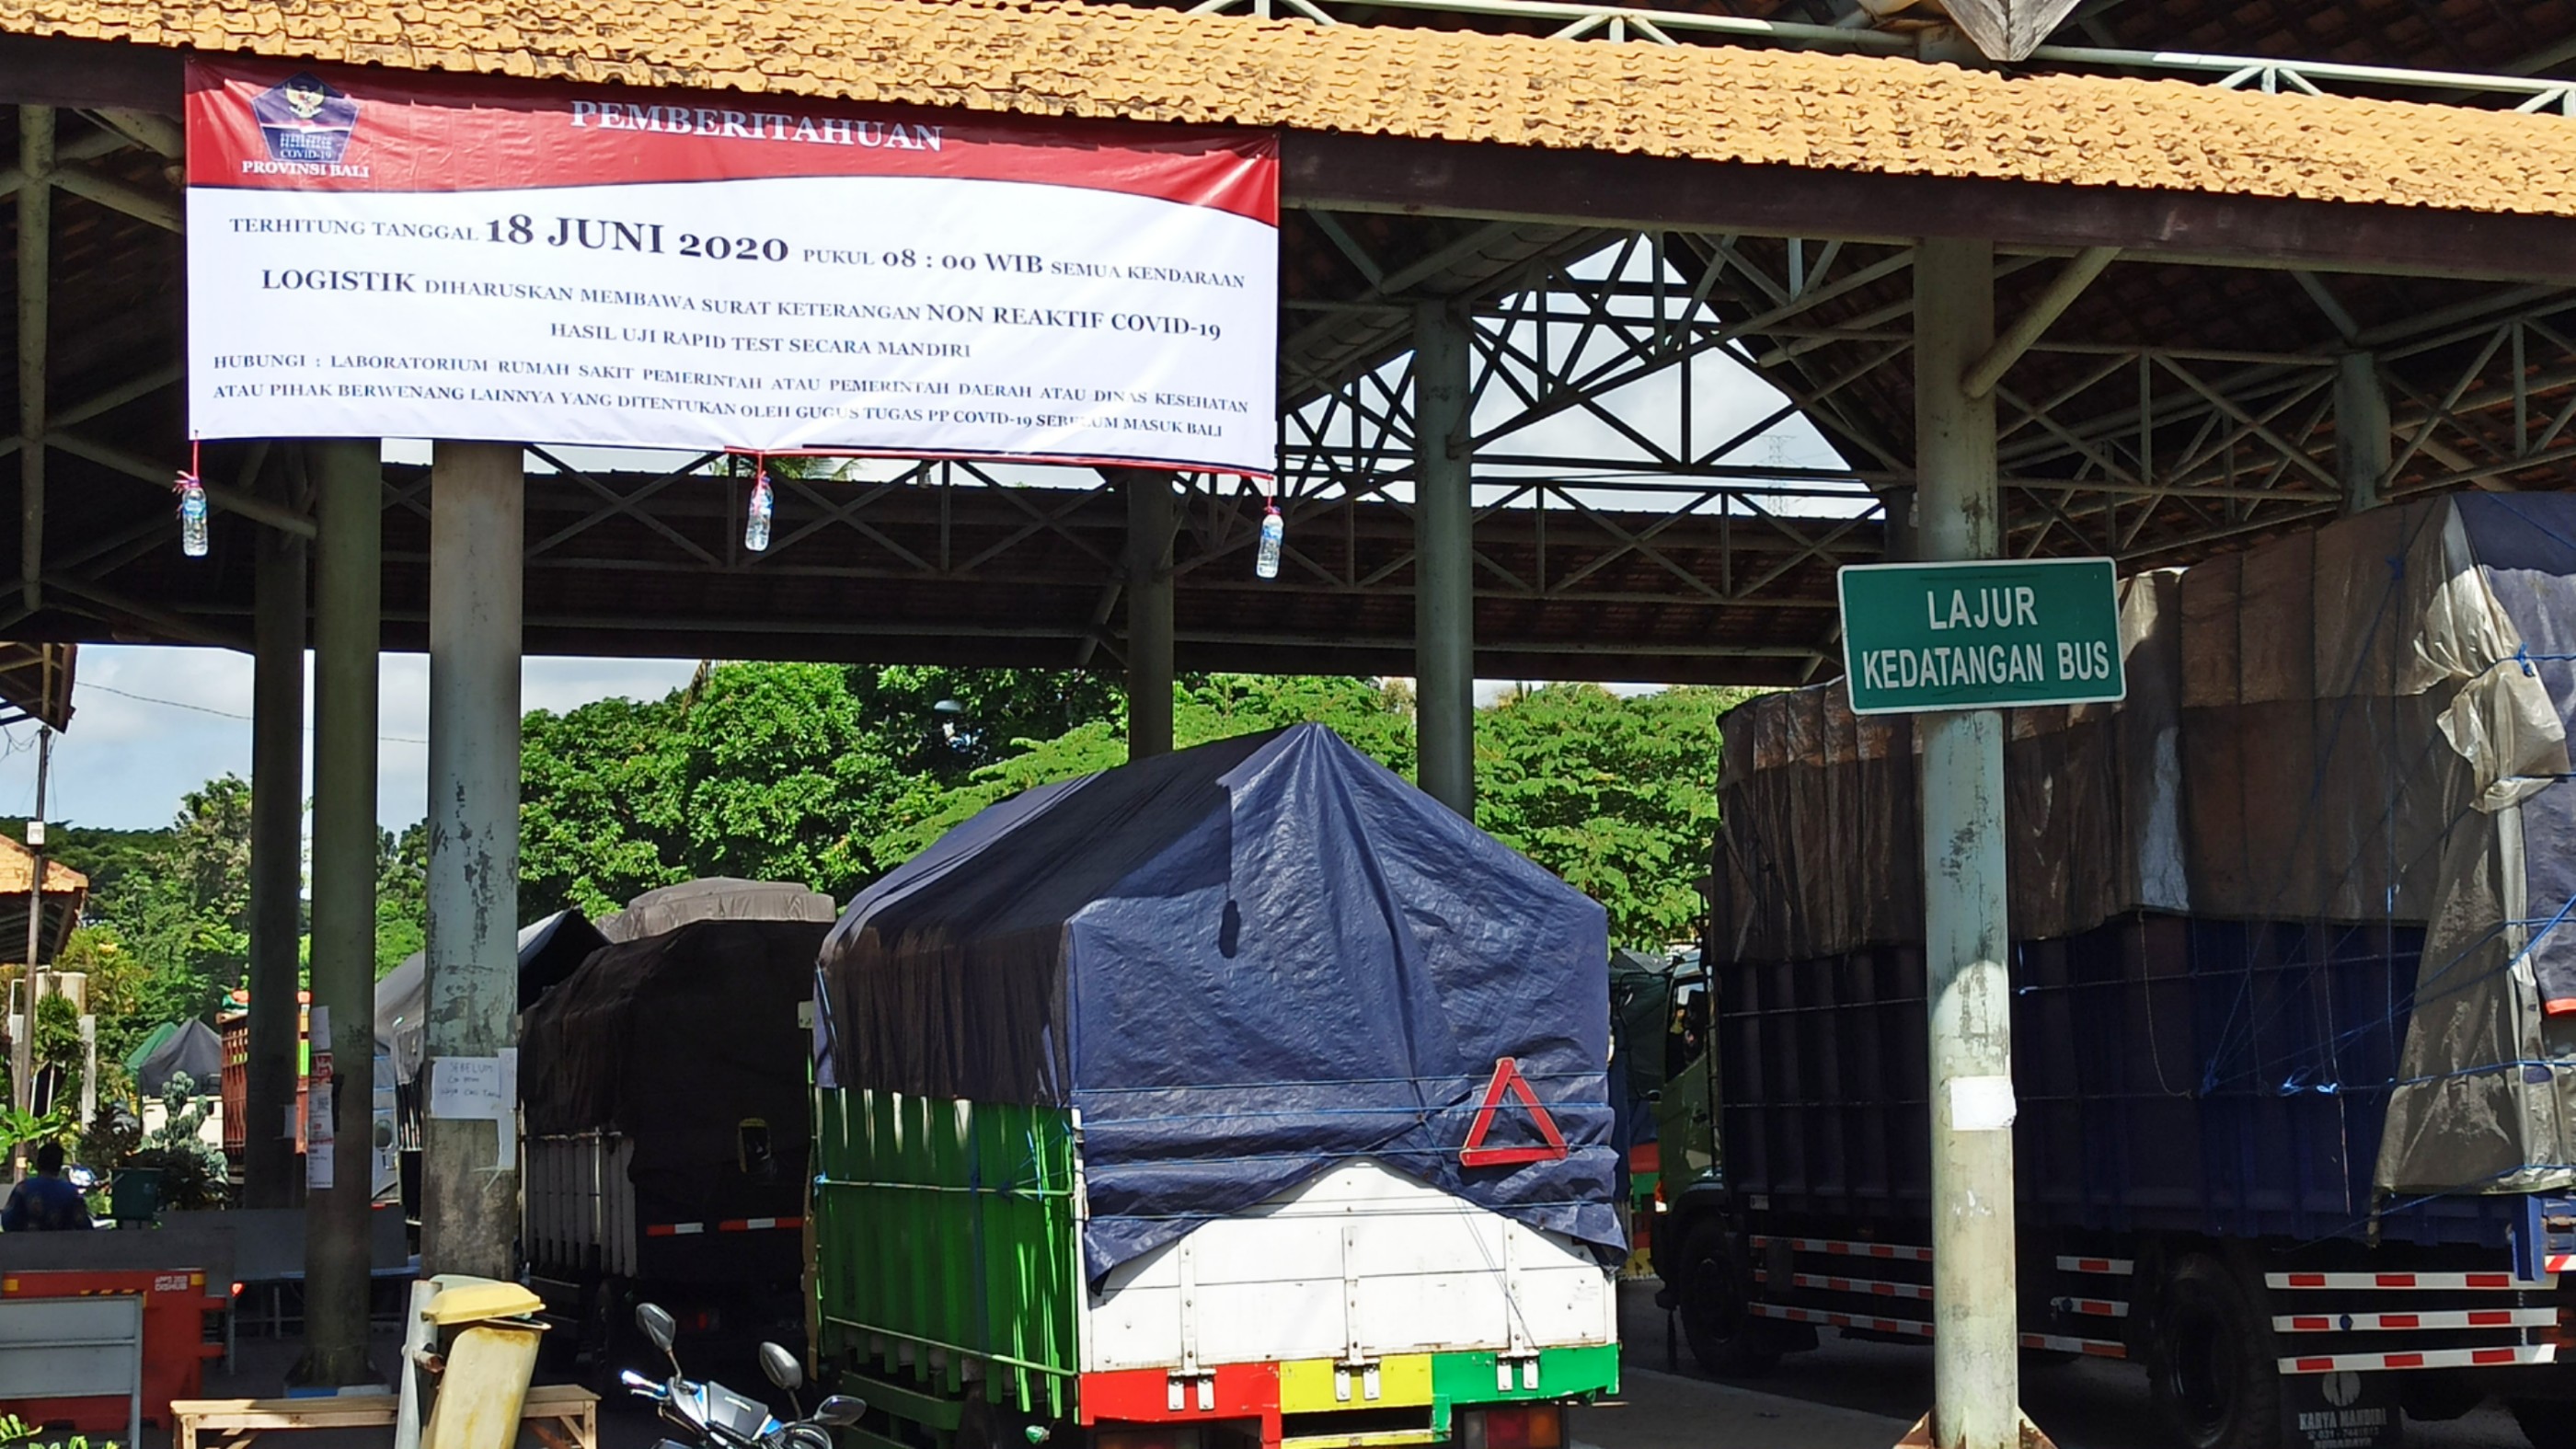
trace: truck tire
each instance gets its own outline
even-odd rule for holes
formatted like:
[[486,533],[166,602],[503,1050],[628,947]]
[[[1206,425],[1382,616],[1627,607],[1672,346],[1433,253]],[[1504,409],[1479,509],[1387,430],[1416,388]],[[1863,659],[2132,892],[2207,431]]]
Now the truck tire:
[[2508,1403],[2514,1417],[2533,1449],[2576,1449],[2576,1401],[2515,1399]]
[[2280,1383],[2268,1324],[2236,1275],[2214,1256],[2194,1255],[2181,1261],[2156,1295],[2148,1362],[2152,1393],[2182,1442],[2192,1449],[2280,1449]]
[[667,1365],[659,1362],[623,1362],[629,1343],[644,1345],[640,1335],[628,1332],[624,1296],[609,1282],[595,1284],[585,1301],[583,1318],[578,1331],[579,1381],[604,1397],[622,1392],[621,1373],[630,1366],[660,1378]]
[[1781,1352],[1763,1332],[1763,1322],[1747,1312],[1749,1277],[1732,1248],[1732,1238],[1721,1221],[1709,1220],[1697,1225],[1685,1239],[1681,1259],[1677,1312],[1694,1357],[1708,1373],[1723,1376],[1760,1376],[1777,1366]]

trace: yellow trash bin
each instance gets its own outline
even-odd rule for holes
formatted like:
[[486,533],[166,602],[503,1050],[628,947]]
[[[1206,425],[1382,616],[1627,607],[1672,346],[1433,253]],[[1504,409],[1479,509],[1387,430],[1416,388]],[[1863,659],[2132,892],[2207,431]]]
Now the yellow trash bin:
[[544,1325],[532,1318],[544,1306],[542,1298],[521,1285],[460,1275],[442,1275],[432,1281],[441,1286],[425,1312],[436,1333],[443,1365],[429,1419],[422,1434],[422,1449],[510,1449],[516,1439]]

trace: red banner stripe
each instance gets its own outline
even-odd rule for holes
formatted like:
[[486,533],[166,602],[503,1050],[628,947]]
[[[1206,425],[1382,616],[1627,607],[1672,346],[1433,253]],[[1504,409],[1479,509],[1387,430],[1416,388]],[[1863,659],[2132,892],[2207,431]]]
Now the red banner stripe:
[[227,59],[190,61],[186,71],[189,185],[326,191],[441,192],[817,176],[883,176],[1017,181],[1121,192],[1228,211],[1276,226],[1278,138],[1272,133],[1114,121],[1011,119],[982,113],[688,91],[671,91]]

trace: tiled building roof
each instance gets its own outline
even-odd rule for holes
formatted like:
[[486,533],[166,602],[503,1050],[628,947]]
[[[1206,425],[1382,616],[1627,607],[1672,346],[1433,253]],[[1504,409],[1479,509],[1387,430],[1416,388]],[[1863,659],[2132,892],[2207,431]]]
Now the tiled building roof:
[[[14,838],[0,835],[0,896],[26,894],[32,876],[33,852]],[[45,861],[45,893],[49,895],[86,893],[88,878],[51,857]],[[20,943],[14,941],[0,948],[0,953],[14,961],[24,955]]]
[[2055,75],[2016,77],[1906,60],[1788,51],[1545,39],[1469,32],[1342,26],[1082,4],[965,0],[389,0],[375,6],[307,0],[0,0],[0,31],[405,68],[792,94],[1021,113],[1184,121],[1664,156],[1830,170],[2374,203],[2461,211],[2576,216],[2576,119],[2383,101],[2244,93],[2182,83]]

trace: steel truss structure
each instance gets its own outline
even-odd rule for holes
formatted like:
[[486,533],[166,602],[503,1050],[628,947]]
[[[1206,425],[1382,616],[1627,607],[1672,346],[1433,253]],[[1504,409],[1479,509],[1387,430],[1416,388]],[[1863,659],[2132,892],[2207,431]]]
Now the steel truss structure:
[[[1235,479],[1180,478],[1173,569],[1179,667],[1410,673],[1415,621],[1413,338],[1430,317],[1463,319],[1471,360],[1477,669],[1488,676],[1795,684],[1837,670],[1832,570],[1906,546],[1913,478],[1913,249],[1881,236],[1570,224],[1566,218],[1413,214],[1291,194],[1283,224],[1280,503],[1290,527],[1282,577],[1256,581],[1250,559],[1265,494]],[[2439,274],[2375,274],[2076,247],[2003,247],[1995,265],[1999,315],[2023,322],[1988,370],[2001,410],[2007,547],[2020,554],[2104,553],[2134,568],[2179,562],[2357,507],[2442,489],[2559,487],[2576,417],[2576,290]],[[745,462],[717,455],[646,463],[540,449],[529,460],[528,635],[535,652],[794,657],[1104,667],[1122,661],[1128,518],[1116,485],[1088,471],[941,463],[781,478],[777,541],[762,555],[740,549]],[[252,604],[247,552],[223,541],[250,527],[314,532],[297,457],[253,446],[209,449],[204,470],[222,518],[215,559],[177,561],[164,489],[182,458],[175,125],[147,109],[22,107],[2,191],[17,196],[18,415],[18,577],[0,588],[0,622],[21,637],[246,643]],[[426,620],[426,469],[392,466],[386,474],[387,644],[418,648]],[[1654,11],[1662,36],[1910,48],[1914,39],[1818,23],[1832,2],[1741,0],[1762,16]],[[1515,27],[1544,19],[1613,40],[1640,15],[1555,0],[1438,0],[1460,15]],[[2372,93],[2421,95],[2441,86],[2410,71],[2263,62],[2294,92],[2340,77]],[[1384,23],[1422,23],[1426,1],[1276,0]],[[2107,35],[2133,13],[2197,0],[2123,0],[2078,12],[2082,33]],[[2559,95],[2569,83],[2533,78],[2475,91],[2486,103]],[[2576,51],[2576,15],[2513,46]],[[2112,66],[2102,45],[2034,62]]]

